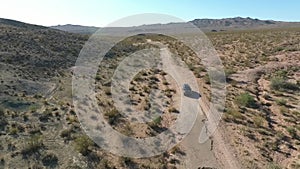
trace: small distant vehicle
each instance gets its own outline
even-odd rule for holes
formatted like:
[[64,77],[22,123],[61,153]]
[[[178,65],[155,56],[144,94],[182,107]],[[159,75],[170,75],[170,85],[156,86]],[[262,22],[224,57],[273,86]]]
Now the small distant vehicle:
[[192,90],[190,86],[191,85],[185,84],[183,86],[183,91],[185,96],[187,96],[191,94]]

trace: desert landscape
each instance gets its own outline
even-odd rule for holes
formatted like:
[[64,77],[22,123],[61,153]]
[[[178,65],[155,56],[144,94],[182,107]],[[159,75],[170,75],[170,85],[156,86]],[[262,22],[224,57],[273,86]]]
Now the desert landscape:
[[[73,103],[72,79],[77,58],[84,45],[98,28],[75,25],[64,25],[52,27],[39,26],[8,19],[0,19],[0,163],[0,168],[28,168],[32,169],[47,168],[80,169],[90,168],[109,169],[168,169],[183,168],[198,169],[232,168],[259,169],[300,169],[300,22],[286,22],[237,17],[224,19],[197,19],[189,22],[201,29],[214,47],[223,64],[226,81],[226,96],[224,112],[217,129],[207,141],[201,144],[197,141],[202,127],[206,127],[206,121],[212,112],[209,107],[211,96],[211,81],[207,69],[193,50],[175,39],[161,34],[136,34],[117,43],[105,56],[95,76],[95,88],[97,103],[102,109],[104,119],[112,128],[125,136],[142,139],[159,135],[175,124],[183,112],[177,104],[185,99],[184,103],[196,102],[200,105],[194,126],[184,139],[178,144],[162,154],[146,158],[122,157],[104,150],[86,134]],[[170,74],[162,69],[148,68],[135,74],[128,86],[129,96],[133,109],[151,114],[157,107],[162,109],[159,115],[151,116],[150,121],[143,123],[135,123],[114,106],[112,83],[116,67],[129,55],[140,50],[157,48],[157,55],[167,59],[162,64],[173,65],[176,70],[176,64],[184,63],[196,78],[199,89],[192,87],[199,96],[187,97],[182,95],[182,88]],[[159,91],[159,102],[154,106],[150,103],[153,96],[152,90]],[[164,25],[144,25],[140,28],[146,31],[157,29]],[[89,116],[88,123],[97,123],[98,116]],[[191,77],[178,74],[179,80],[186,81]]]

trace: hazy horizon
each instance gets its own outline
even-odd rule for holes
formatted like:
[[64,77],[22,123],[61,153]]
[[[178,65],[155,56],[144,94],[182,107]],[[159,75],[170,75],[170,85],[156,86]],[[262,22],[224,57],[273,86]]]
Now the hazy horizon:
[[[75,26],[79,26],[92,27],[99,28],[103,26],[87,25],[83,25],[75,23],[58,24],[56,25],[41,25],[36,23],[32,23],[20,20],[17,20],[9,18],[1,18],[4,19],[12,20],[16,21],[21,22],[28,24],[43,26],[47,27],[64,26],[70,25]],[[191,20],[185,21],[187,22],[192,21],[198,19],[209,19],[216,20],[237,18],[239,17],[244,18],[248,18],[262,20],[262,21],[267,20],[273,21],[286,22],[296,22],[294,23],[300,22],[300,21],[289,21],[277,20],[267,19],[255,18],[249,17],[233,16],[235,17],[218,18],[195,18]],[[154,24],[152,25],[159,24],[168,24],[175,23],[179,23],[181,22],[172,21],[168,22],[168,21],[164,22],[156,22],[147,24],[147,23],[139,25],[132,25],[126,26],[128,25],[122,26],[111,26],[114,27],[127,27],[136,26],[149,25]],[[105,27],[104,25],[103,27]]]
[[[190,21],[194,19],[215,19],[241,17],[246,18],[246,17],[255,18],[262,20],[269,20],[295,22],[299,22],[300,20],[298,10],[300,6],[300,2],[295,0],[287,2],[273,1],[269,0],[263,1],[256,0],[243,2],[237,0],[223,1],[219,1],[215,0],[211,1],[197,1],[193,0],[181,1],[176,0],[171,2],[155,0],[150,2],[142,1],[123,1],[115,0],[103,2],[94,0],[89,0],[84,2],[80,1],[60,1],[56,0],[39,2],[35,0],[22,1],[18,0],[3,0],[0,7],[0,17],[38,25],[50,26],[71,24],[76,25],[103,27],[117,20],[127,16],[146,13],[152,13],[165,14],[179,18],[185,21]],[[164,23],[174,22],[172,21],[165,21]]]

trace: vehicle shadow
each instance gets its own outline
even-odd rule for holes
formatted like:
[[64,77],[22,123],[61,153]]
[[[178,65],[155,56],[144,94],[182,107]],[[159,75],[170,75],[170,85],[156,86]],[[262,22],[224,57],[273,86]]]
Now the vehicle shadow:
[[187,97],[194,99],[199,99],[201,97],[200,93],[199,93],[195,91],[191,91],[188,93],[183,94]]

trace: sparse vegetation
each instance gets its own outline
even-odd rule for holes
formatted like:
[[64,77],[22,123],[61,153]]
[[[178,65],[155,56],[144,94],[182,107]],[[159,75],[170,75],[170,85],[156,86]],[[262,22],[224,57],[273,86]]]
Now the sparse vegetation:
[[241,106],[248,107],[252,107],[252,108],[257,106],[256,104],[256,100],[255,102],[254,97],[247,92],[243,93],[236,97],[236,102]]

